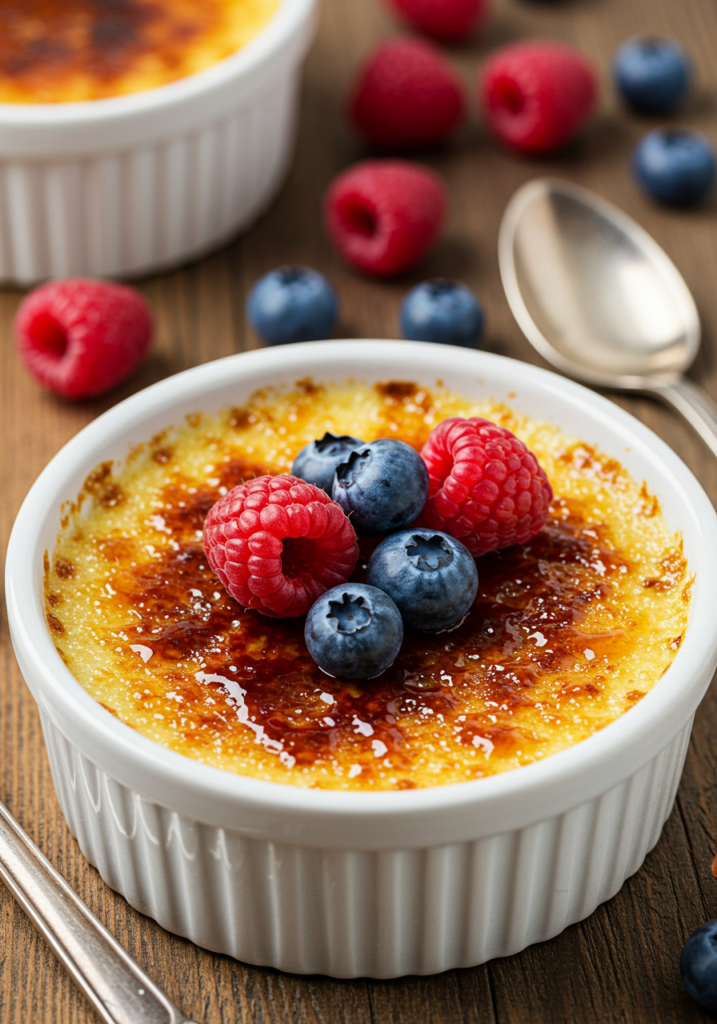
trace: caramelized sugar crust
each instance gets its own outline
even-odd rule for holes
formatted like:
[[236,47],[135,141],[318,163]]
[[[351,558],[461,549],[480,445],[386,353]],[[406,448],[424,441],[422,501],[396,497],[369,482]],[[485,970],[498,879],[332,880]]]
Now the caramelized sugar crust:
[[[676,654],[686,629],[691,582],[679,539],[669,532],[655,499],[615,461],[548,425],[529,422],[498,403],[473,403],[437,388],[433,393],[409,383],[322,388],[304,380],[289,394],[260,393],[245,407],[211,417],[199,414],[138,449],[123,468],[104,463],[91,474],[76,502],[65,510],[64,528],[46,568],[47,622],[58,650],[75,676],[107,709],[145,735],[199,761],[256,778],[322,788],[399,789],[459,782],[518,767],[579,742],[627,711],[660,679]],[[246,478],[267,472],[286,472],[301,446],[327,429],[368,439],[393,435],[420,447],[432,426],[449,415],[485,415],[513,429],[536,452],[557,493],[547,526],[528,544],[478,559],[480,590],[467,620],[453,632],[435,635],[408,633],[396,663],[378,679],[361,684],[326,677],[313,663],[303,642],[303,620],[273,620],[243,609],[227,595],[208,566],[201,543],[203,520],[216,498]],[[363,542],[356,578],[362,579],[374,540]]]
[[231,55],[257,33],[277,10],[279,0],[86,0],[0,0],[0,102],[23,103],[82,101],[141,91],[193,74]]

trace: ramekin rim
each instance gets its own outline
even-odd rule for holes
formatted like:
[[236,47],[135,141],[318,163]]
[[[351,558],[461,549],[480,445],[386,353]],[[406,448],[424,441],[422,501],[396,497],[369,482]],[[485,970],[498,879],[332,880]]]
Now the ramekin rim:
[[[641,422],[600,395],[550,371],[488,352],[447,351],[445,346],[371,339],[350,339],[293,345],[293,353],[308,357],[292,373],[304,373],[312,360],[323,363],[333,356],[348,364],[350,342],[365,346],[363,355],[380,358],[400,351],[411,367],[432,353],[446,362],[475,357],[482,365],[474,375],[485,378],[490,367],[511,364],[518,376],[591,406],[591,415],[618,421],[625,432],[664,463],[667,475],[680,483],[695,508],[693,518],[711,526],[701,565],[714,566],[715,572],[702,572],[702,595],[693,613],[686,639],[664,677],[639,703],[595,735],[543,760],[489,777],[407,791],[375,792],[315,789],[252,779],[201,764],[145,738],[101,707],[71,674],[56,653],[38,603],[32,596],[34,585],[24,578],[20,567],[36,560],[40,531],[56,497],[57,482],[71,471],[64,463],[79,462],[89,439],[112,438],[140,412],[198,398],[210,383],[226,379],[229,367],[264,367],[267,372],[286,370],[286,349],[267,349],[237,354],[194,367],[154,384],[110,409],[71,439],[40,474],[17,516],[8,548],[6,590],[13,637],[23,644],[25,656],[32,659],[46,686],[72,698],[79,715],[89,716],[115,746],[174,784],[180,782],[225,799],[240,799],[244,804],[261,805],[273,811],[310,812],[316,815],[343,813],[378,815],[486,803],[515,796],[562,779],[575,765],[583,772],[625,749],[631,739],[674,717],[675,694],[678,677],[700,677],[696,706],[706,685],[700,667],[717,659],[717,633],[699,626],[712,624],[709,611],[717,605],[717,516],[702,487],[682,460]],[[31,638],[37,627],[46,642],[38,647]],[[42,512],[42,498],[52,494]],[[437,363],[430,372],[440,372]],[[357,380],[361,373],[348,374]]]

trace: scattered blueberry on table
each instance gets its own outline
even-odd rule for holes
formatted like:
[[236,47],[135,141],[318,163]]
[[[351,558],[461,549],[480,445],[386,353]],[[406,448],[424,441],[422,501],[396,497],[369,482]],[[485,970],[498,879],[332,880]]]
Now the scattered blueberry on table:
[[331,495],[333,480],[338,465],[346,460],[353,449],[363,445],[363,441],[349,435],[335,436],[327,431],[321,439],[314,440],[302,448],[294,460],[291,470],[292,475],[315,485]]
[[399,316],[402,335],[405,339],[473,347],[482,336],[484,325],[484,314],[482,305],[473,292],[461,283],[442,279],[435,279],[421,283],[409,291],[402,303]]
[[683,982],[688,993],[700,1006],[713,1013],[717,1013],[717,920],[711,920],[691,933],[684,946],[680,958],[680,970]]
[[377,547],[370,558],[367,571],[367,583],[380,589],[389,595],[399,609],[405,625],[424,631],[438,631],[448,629],[459,624],[471,608],[478,590],[478,573],[474,559],[462,543],[448,534],[424,528],[413,528],[389,535]]
[[333,330],[338,317],[338,302],[335,291],[323,275],[313,269],[302,266],[282,266],[270,272],[256,282],[249,294],[246,305],[247,316],[253,328],[268,344],[282,344],[327,338]]
[[697,205],[705,199],[714,184],[716,168],[715,151],[709,140],[701,133],[690,129],[675,127],[663,127],[648,133],[637,146],[633,158],[633,168],[639,183],[654,198],[669,205],[684,206]]
[[613,72],[616,85],[625,102],[636,111],[647,114],[666,114],[676,109],[682,102],[689,91],[691,76],[690,62],[685,51],[676,41],[666,38],[646,36],[631,39],[624,43],[617,52],[613,65]]
[[405,527],[414,521],[421,512],[428,496],[429,484],[428,468],[418,452],[406,443],[392,438],[383,438],[357,448],[337,467],[332,489],[332,497],[349,517],[358,535],[380,536]]
[[349,583],[329,589],[312,605],[305,623],[305,639],[309,653],[322,670],[333,676],[348,679],[369,679],[378,676],[392,664],[399,652],[403,638],[403,624],[400,613],[391,598],[382,591],[365,584]]

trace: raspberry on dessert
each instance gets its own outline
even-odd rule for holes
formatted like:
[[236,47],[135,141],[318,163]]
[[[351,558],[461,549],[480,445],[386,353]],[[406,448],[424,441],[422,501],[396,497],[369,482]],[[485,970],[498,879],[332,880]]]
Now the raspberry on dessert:
[[354,530],[341,508],[319,488],[287,474],[254,478],[234,488],[215,503],[205,520],[204,545],[209,563],[230,595],[241,604],[272,617],[294,617],[306,614],[316,599],[328,589],[346,582],[351,575],[358,557],[358,547]]
[[464,115],[465,101],[461,84],[442,54],[432,45],[416,39],[400,38],[384,42],[374,49],[359,72],[350,97],[348,108],[351,119],[361,134],[371,142],[381,145],[408,146],[441,142],[449,136]]
[[425,33],[442,42],[455,42],[467,37],[482,24],[489,10],[488,0],[389,0],[390,6],[411,24]]
[[597,95],[597,80],[594,70],[582,54],[568,46],[548,41],[527,41],[508,45],[494,52],[484,66],[480,87],[482,104],[489,127],[502,142],[520,152],[533,155],[552,152],[567,143],[579,130],[591,114]]
[[431,528],[448,533],[461,541],[474,557],[518,543],[524,543],[541,529],[546,520],[552,495],[552,489],[543,470],[532,452],[508,429],[479,417],[465,418],[453,417],[443,421],[431,432],[421,452],[429,472],[429,496],[420,518]]
[[149,305],[137,291],[122,285],[89,278],[69,278],[48,283],[29,293],[20,305],[15,322],[15,340],[20,355],[28,369],[42,385],[68,399],[86,399],[102,394],[130,375],[147,354],[153,336],[153,319]]
[[379,276],[391,276],[407,270],[419,262],[437,238],[445,218],[447,202],[445,185],[436,173],[413,162],[393,160],[375,160],[358,163],[341,174],[332,182],[326,195],[324,212],[327,231],[337,250],[349,264],[367,273]]

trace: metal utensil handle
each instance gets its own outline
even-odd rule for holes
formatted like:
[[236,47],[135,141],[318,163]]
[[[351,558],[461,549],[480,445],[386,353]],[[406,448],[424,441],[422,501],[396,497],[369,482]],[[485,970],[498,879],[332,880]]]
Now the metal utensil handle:
[[4,806],[0,802],[0,876],[107,1024],[192,1024],[157,987],[97,919],[38,849]]
[[650,391],[660,397],[679,412],[697,432],[717,457],[717,406],[704,391],[687,379],[683,378],[673,384],[657,384],[649,388]]

